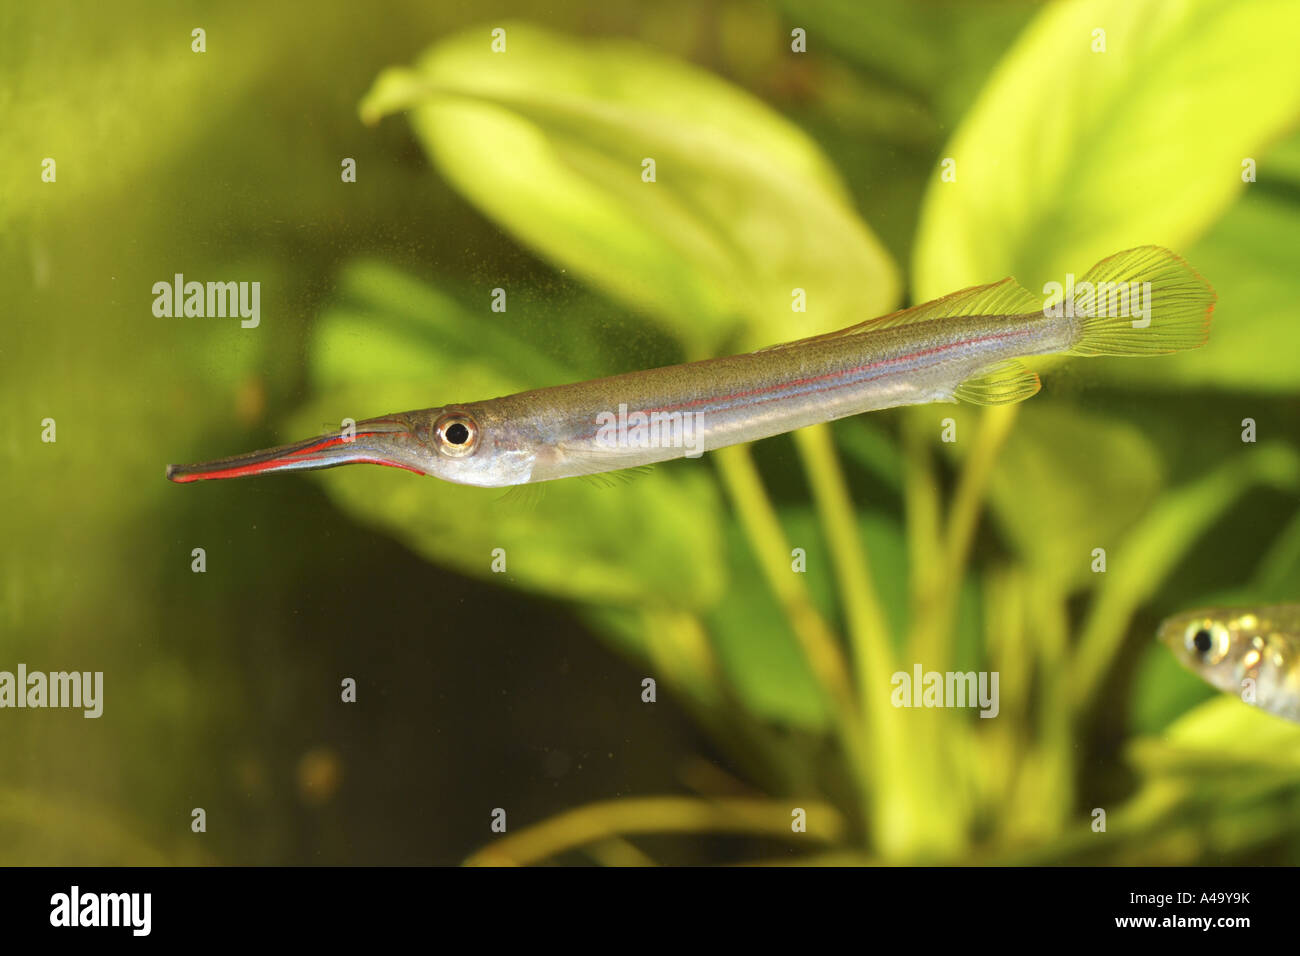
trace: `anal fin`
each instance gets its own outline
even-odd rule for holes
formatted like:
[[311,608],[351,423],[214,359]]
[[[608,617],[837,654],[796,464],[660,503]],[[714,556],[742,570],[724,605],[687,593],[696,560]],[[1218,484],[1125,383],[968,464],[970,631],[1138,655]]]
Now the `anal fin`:
[[621,483],[627,483],[651,473],[655,466],[647,464],[614,470],[577,476],[582,480],[592,485],[602,487],[613,487]]
[[954,397],[968,403],[982,405],[1002,405],[1018,403],[1035,395],[1040,389],[1040,378],[1017,360],[1006,360],[961,383],[954,392]]

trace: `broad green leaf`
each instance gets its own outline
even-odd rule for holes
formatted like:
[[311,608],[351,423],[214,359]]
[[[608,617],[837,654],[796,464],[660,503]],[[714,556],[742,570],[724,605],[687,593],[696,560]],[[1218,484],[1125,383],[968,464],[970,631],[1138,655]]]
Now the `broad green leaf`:
[[[753,711],[768,720],[809,729],[824,729],[829,723],[829,707],[783,612],[764,581],[743,532],[733,520],[728,527],[729,562],[737,581],[747,581],[748,588],[732,587],[708,620],[720,661],[732,683]],[[814,571],[803,576],[813,602],[825,616],[831,614],[835,604],[828,551],[815,515],[807,506],[782,509],[781,522],[792,545],[803,547]]]
[[1250,157],[1258,160],[1255,183],[1262,187],[1267,192],[1279,191],[1294,200],[1295,196],[1294,188],[1300,181],[1300,135],[1292,134],[1272,147],[1261,157]]
[[[461,572],[557,597],[617,605],[650,604],[681,608],[708,607],[720,597],[725,574],[715,486],[700,462],[671,462],[657,467],[653,473],[606,487],[575,480],[547,483],[540,501],[530,505],[504,500],[502,490],[464,487],[384,468],[346,468],[321,477],[322,484],[347,512],[390,533],[427,558]],[[312,355],[313,378],[323,397],[295,415],[295,433],[321,432],[323,423],[509,394],[555,379],[573,379],[548,359],[435,290],[422,289],[397,272],[364,264],[343,277],[345,303],[324,313]],[[505,551],[506,573],[492,573],[493,551]]]
[[1212,687],[1181,666],[1167,648],[1155,641],[1153,636],[1143,655],[1134,679],[1129,725],[1133,734],[1155,734],[1192,709],[1218,694]]
[[[1085,270],[1102,257],[1135,244],[1158,243],[1182,252],[1224,213],[1242,189],[1242,158],[1256,156],[1294,122],[1300,110],[1300,7],[1287,0],[1072,0],[1044,8],[1005,58],[942,155],[956,160],[956,182],[942,182],[937,167],[926,199],[915,257],[915,289],[918,301],[1012,274],[1031,289]],[[1094,30],[1105,30],[1105,52],[1094,52]],[[1124,368],[1129,375],[1143,375],[1150,362]]]
[[[738,581],[747,585],[730,588],[707,620],[721,666],[731,683],[753,713],[773,722],[817,730],[825,729],[829,721],[829,706],[778,604],[766,586],[742,531],[731,521],[727,533],[728,563]],[[806,508],[797,512],[783,511],[782,520],[793,541],[801,541],[814,562],[825,552],[814,518]],[[817,588],[817,604],[825,604],[829,574],[808,574],[809,584]]]
[[[1219,299],[1212,322],[1209,342],[1205,347],[1141,363],[1142,381],[1173,388],[1208,387],[1213,389],[1294,392],[1300,388],[1300,322],[1295,321],[1295,303],[1300,300],[1300,274],[1296,270],[1294,249],[1300,248],[1300,205],[1274,197],[1254,185],[1210,233],[1188,251],[1189,259],[1215,286]],[[1096,362],[1097,375],[1118,384],[1129,381],[1135,364],[1124,360]]]
[[952,121],[959,117],[1000,54],[1036,9],[1033,0],[928,0],[924,3],[906,0],[780,0],[778,5],[787,11],[791,24],[806,28],[810,55],[818,55],[824,47],[837,51],[873,74],[889,81],[890,89],[905,88],[925,97],[943,120]]
[[[812,730],[825,729],[829,718],[828,705],[774,597],[762,581],[761,573],[738,526],[729,525],[727,554],[736,581],[707,619],[720,661],[730,681],[752,711],[768,720]],[[864,512],[860,518],[863,542],[875,571],[888,620],[896,639],[901,638],[906,622],[906,548],[898,522],[877,512]],[[781,520],[792,545],[804,548],[807,563],[804,578],[816,605],[833,621],[831,610],[836,604],[830,554],[816,514],[808,507],[782,509]]]
[[997,461],[990,485],[990,497],[999,528],[1024,558],[1067,589],[1090,579],[1093,548],[1113,550],[1125,532],[1148,507],[1163,481],[1158,453],[1137,428],[1121,420],[1086,413],[1040,396],[1026,404]]
[[903,478],[900,452],[891,435],[887,433],[878,421],[864,415],[841,420],[833,424],[836,443],[846,458],[860,466],[894,493],[901,490]]
[[1300,580],[1300,509],[1291,514],[1286,524],[1261,559],[1255,578],[1251,584],[1251,599],[1266,603],[1281,603],[1297,600],[1297,584]]
[[[997,61],[1037,10],[1035,0],[906,0],[776,0],[787,24],[784,37],[734,44],[745,52],[728,61],[728,72],[761,87],[815,139],[842,172],[866,219],[898,261],[906,261],[912,253],[920,207],[935,157]],[[806,31],[807,53],[792,57],[788,51],[795,27]]]
[[1171,724],[1158,741],[1143,740],[1136,742],[1135,753],[1144,769],[1168,772],[1190,772],[1212,770],[1223,773],[1259,768],[1280,771],[1300,779],[1300,727],[1226,694],[1218,694],[1186,713]]
[[[451,183],[482,210],[544,256],[666,325],[697,357],[735,344],[758,346],[834,329],[890,309],[900,289],[894,264],[852,209],[837,175],[811,140],[760,102],[713,76],[628,41],[569,40],[522,23],[506,24],[507,52],[493,53],[487,27],[439,42],[414,68],[389,69],[378,78],[360,109],[370,123],[397,110],[410,110],[420,140]],[[805,290],[807,312],[792,311],[794,289]],[[642,181],[646,159],[654,160],[655,182]]]

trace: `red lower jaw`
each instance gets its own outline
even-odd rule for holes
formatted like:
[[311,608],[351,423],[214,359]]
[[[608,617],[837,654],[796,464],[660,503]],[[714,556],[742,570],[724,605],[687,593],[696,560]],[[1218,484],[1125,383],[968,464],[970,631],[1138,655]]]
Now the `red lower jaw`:
[[394,426],[359,432],[348,440],[339,435],[331,435],[293,444],[214,461],[189,465],[168,465],[166,472],[167,479],[178,483],[246,477],[290,471],[316,470],[350,464],[374,464],[399,468],[423,475],[419,469],[385,456],[374,446],[391,440],[398,431],[405,434],[405,428],[394,423],[382,423]]

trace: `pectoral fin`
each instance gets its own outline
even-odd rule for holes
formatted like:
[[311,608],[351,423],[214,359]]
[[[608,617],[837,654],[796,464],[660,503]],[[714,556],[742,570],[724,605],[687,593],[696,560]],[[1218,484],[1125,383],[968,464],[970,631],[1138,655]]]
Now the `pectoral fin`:
[[1040,390],[1040,381],[1037,374],[1029,370],[1017,360],[1008,360],[983,371],[979,375],[961,383],[954,392],[954,397],[965,402],[981,405],[1002,405],[1018,403],[1035,395]]

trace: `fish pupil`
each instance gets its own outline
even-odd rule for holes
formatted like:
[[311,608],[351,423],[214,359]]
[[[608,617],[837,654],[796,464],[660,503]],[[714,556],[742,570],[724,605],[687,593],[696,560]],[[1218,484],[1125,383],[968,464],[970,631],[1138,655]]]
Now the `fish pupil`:
[[463,445],[469,438],[469,429],[462,423],[457,422],[448,426],[445,432],[446,439],[451,443],[457,445]]
[[1198,653],[1204,655],[1209,651],[1212,645],[1212,640],[1209,631],[1205,629],[1201,629],[1193,636],[1193,644]]

